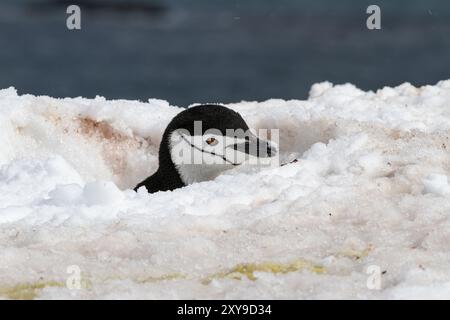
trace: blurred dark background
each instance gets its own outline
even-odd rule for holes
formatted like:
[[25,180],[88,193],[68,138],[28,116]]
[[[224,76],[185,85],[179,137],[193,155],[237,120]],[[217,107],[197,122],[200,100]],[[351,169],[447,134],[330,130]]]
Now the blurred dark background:
[[[416,85],[431,84],[450,77],[450,0],[375,0],[342,1],[324,0],[309,1],[301,0],[92,0],[79,1],[51,0],[2,0],[0,4],[0,88],[15,86],[20,93],[44,94],[59,97],[74,96],[118,98],[146,100],[151,97],[165,99],[173,104],[184,106],[196,102],[234,102],[242,100],[261,100],[269,98],[306,98],[311,84],[326,80],[336,83],[350,82],[364,89],[376,89],[386,85],[393,86],[408,81]],[[69,4],[79,4],[82,10],[82,31],[69,31],[66,27],[66,9]],[[366,8],[371,4],[378,4],[382,11],[382,31],[371,31],[366,28]]]

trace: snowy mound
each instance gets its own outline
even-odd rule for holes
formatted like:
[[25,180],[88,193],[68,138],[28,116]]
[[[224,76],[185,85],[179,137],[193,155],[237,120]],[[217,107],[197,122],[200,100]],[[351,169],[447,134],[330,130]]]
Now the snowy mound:
[[351,85],[315,84],[307,101],[270,100],[265,102],[243,102],[228,106],[241,113],[251,128],[279,129],[281,159],[284,163],[298,157],[297,162],[281,167],[263,169],[257,172],[231,172],[212,181],[195,184],[175,191],[152,194],[133,192],[130,188],[157,168],[157,152],[163,130],[173,116],[182,110],[160,100],[138,101],[107,101],[103,99],[58,99],[17,94],[13,88],[0,91],[0,298],[344,298],[450,298],[450,182],[450,83],[450,79],[436,85],[416,88],[408,84],[367,93]]

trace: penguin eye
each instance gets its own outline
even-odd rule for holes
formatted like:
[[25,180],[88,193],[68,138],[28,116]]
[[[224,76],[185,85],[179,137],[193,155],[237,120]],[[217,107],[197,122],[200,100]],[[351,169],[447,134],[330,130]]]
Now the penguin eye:
[[208,145],[213,146],[214,146],[218,144],[218,140],[213,137],[211,137],[207,139],[206,142]]

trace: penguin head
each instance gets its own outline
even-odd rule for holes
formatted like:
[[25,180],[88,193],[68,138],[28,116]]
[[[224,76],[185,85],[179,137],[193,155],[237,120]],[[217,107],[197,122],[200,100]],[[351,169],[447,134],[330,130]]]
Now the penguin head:
[[173,118],[164,132],[159,152],[160,170],[165,164],[175,169],[185,185],[213,179],[224,171],[240,165],[249,160],[268,159],[276,155],[277,149],[269,142],[259,138],[253,134],[240,114],[222,105],[201,105],[186,109]]

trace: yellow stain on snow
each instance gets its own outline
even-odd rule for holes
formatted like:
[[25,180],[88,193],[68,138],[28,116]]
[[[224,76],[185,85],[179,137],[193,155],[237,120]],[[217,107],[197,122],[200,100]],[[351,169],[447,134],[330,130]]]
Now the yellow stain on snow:
[[9,299],[22,300],[32,300],[36,298],[39,294],[42,289],[49,287],[64,287],[65,283],[61,282],[53,281],[44,282],[46,281],[40,281],[32,283],[24,283],[9,287],[0,287],[0,295]]
[[227,271],[222,272],[210,275],[201,282],[204,284],[209,284],[212,280],[217,279],[230,278],[228,279],[242,280],[243,277],[246,277],[250,280],[255,281],[257,278],[254,273],[257,272],[262,272],[276,274],[284,274],[293,272],[297,272],[305,270],[318,274],[326,273],[325,267],[318,265],[306,260],[300,259],[295,261],[287,263],[270,262],[256,263],[249,263],[239,264]]
[[178,280],[189,279],[189,276],[186,275],[181,273],[170,273],[172,274],[168,274],[156,277],[150,277],[138,279],[135,282],[143,284],[148,283],[152,283],[162,281]]
[[369,245],[366,249],[362,250],[357,250],[349,248],[341,252],[339,255],[340,256],[348,258],[359,261],[367,257],[374,248],[372,245]]
[[[317,274],[322,274],[326,273],[326,269],[322,266],[303,259],[299,259],[288,263],[271,262],[253,263],[244,263],[238,264],[228,270],[208,275],[205,279],[201,279],[201,283],[205,285],[209,284],[213,279],[228,279],[241,280],[245,277],[253,281],[257,280],[255,273],[259,272],[277,274],[284,274],[303,271],[305,270]],[[67,286],[64,282],[52,281],[39,281],[32,283],[24,283],[8,287],[0,287],[0,296],[8,299],[25,300],[31,300],[37,298],[42,290],[49,287],[54,287],[63,288]],[[165,275],[135,279],[134,281],[141,284],[154,283],[162,281],[181,280],[191,280],[196,278],[185,274],[179,273],[172,273]],[[82,285],[83,289],[89,289],[93,287],[93,283],[84,274]],[[104,281],[113,280],[126,280],[128,279],[116,278],[104,279]]]
[[[67,283],[60,281],[53,281],[55,280],[45,281],[39,280],[39,281],[27,283],[20,283],[16,285],[12,286],[0,286],[0,297],[6,297],[7,299],[20,300],[32,300],[38,297],[38,296],[43,289],[52,287],[57,288],[67,288]],[[88,289],[92,288],[92,283],[86,274],[82,273],[81,282],[81,289]]]

